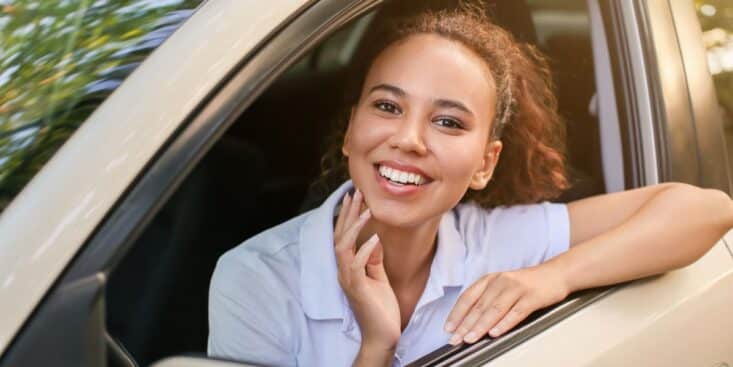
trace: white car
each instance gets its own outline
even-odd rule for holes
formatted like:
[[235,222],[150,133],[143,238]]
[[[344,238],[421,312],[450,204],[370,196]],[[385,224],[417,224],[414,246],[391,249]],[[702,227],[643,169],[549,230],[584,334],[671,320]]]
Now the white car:
[[[256,233],[316,205],[324,194],[308,186],[319,173],[319,159],[330,124],[338,115],[347,76],[382,20],[427,6],[445,6],[456,1],[300,0],[116,1],[112,0],[51,2],[22,0],[0,3],[0,231],[0,366],[235,366],[248,362],[206,359],[208,283],[219,255]],[[559,201],[669,181],[683,182],[732,192],[733,133],[733,5],[726,1],[658,0],[500,0],[487,2],[498,23],[545,51],[553,64],[561,112],[568,122],[569,154],[575,185]],[[733,366],[733,256],[730,233],[694,264],[667,274],[612,287],[580,292],[559,305],[540,311],[507,335],[465,346],[444,346],[412,365],[571,366]]]

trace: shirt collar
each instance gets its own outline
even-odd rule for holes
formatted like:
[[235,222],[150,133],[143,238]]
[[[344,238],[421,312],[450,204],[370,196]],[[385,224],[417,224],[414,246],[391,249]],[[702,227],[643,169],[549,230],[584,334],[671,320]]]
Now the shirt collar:
[[[333,229],[333,219],[337,208],[345,194],[354,188],[351,180],[343,184],[329,196],[323,204],[308,215],[301,227],[300,237],[301,269],[300,275],[301,285],[301,297],[305,313],[312,319],[347,319],[350,315],[348,302],[338,281],[338,272],[334,249]],[[464,274],[466,250],[465,242],[459,230],[458,210],[453,209],[444,214],[439,225],[436,253],[432,263],[428,283],[416,309],[444,295],[444,287],[462,287],[464,283]]]

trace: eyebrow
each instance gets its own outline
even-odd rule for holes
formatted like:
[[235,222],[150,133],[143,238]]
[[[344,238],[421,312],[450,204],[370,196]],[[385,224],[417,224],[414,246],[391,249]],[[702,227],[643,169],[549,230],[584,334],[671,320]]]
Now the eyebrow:
[[400,88],[393,85],[387,84],[382,83],[373,87],[369,90],[369,94],[377,90],[384,90],[392,93],[398,96],[403,97],[406,95],[406,92]]
[[463,103],[457,101],[451,100],[439,99],[434,102],[437,106],[444,108],[452,108],[460,110],[471,115],[473,115],[472,111],[467,108]]
[[[436,106],[443,108],[451,108],[460,110],[471,115],[473,115],[472,111],[469,109],[462,103],[458,101],[445,99],[438,99],[433,102]],[[388,92],[392,93],[400,97],[406,96],[407,94],[404,90],[396,86],[388,84],[383,83],[375,86],[370,89],[369,94],[377,90],[384,90]]]

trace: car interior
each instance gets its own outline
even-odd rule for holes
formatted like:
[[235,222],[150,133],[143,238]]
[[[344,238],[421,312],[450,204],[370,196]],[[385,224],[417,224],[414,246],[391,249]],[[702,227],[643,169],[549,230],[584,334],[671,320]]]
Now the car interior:
[[[347,78],[359,56],[384,21],[429,7],[436,8],[453,6],[457,1],[431,0],[416,2],[394,1],[385,3],[370,14],[353,21],[318,45],[275,81],[236,121],[197,165],[140,236],[120,264],[111,272],[106,296],[108,333],[122,344],[140,365],[146,365],[167,356],[185,353],[205,354],[208,331],[207,308],[209,281],[218,257],[253,235],[318,205],[326,193],[311,188],[320,171],[320,160],[334,122],[343,115],[343,97]],[[518,39],[538,46],[548,57],[553,68],[561,114],[567,123],[568,151],[572,187],[556,201],[565,202],[605,192],[601,166],[598,120],[589,107],[595,93],[594,68],[591,50],[590,31],[581,32],[552,28],[552,32],[538,32],[542,27],[536,21],[541,11],[584,15],[586,1],[563,1],[559,7],[540,1],[488,1],[488,11],[498,23],[511,31]]]

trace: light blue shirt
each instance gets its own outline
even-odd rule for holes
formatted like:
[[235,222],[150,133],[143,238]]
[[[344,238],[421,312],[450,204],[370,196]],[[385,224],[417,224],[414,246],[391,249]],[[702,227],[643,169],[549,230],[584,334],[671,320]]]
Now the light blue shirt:
[[[209,298],[209,326],[208,352],[211,356],[270,366],[350,366],[358,353],[361,338],[360,330],[338,281],[333,239],[334,216],[342,198],[353,186],[350,180],[334,191],[320,207],[261,233],[224,254],[219,260],[211,282]],[[426,286],[397,346],[394,365],[402,366],[448,343],[450,335],[442,330],[449,313],[463,290],[487,273],[513,270],[539,264],[569,248],[569,219],[565,204],[545,203],[504,207],[487,210],[473,204],[460,204],[443,216],[439,225],[437,247]]]

